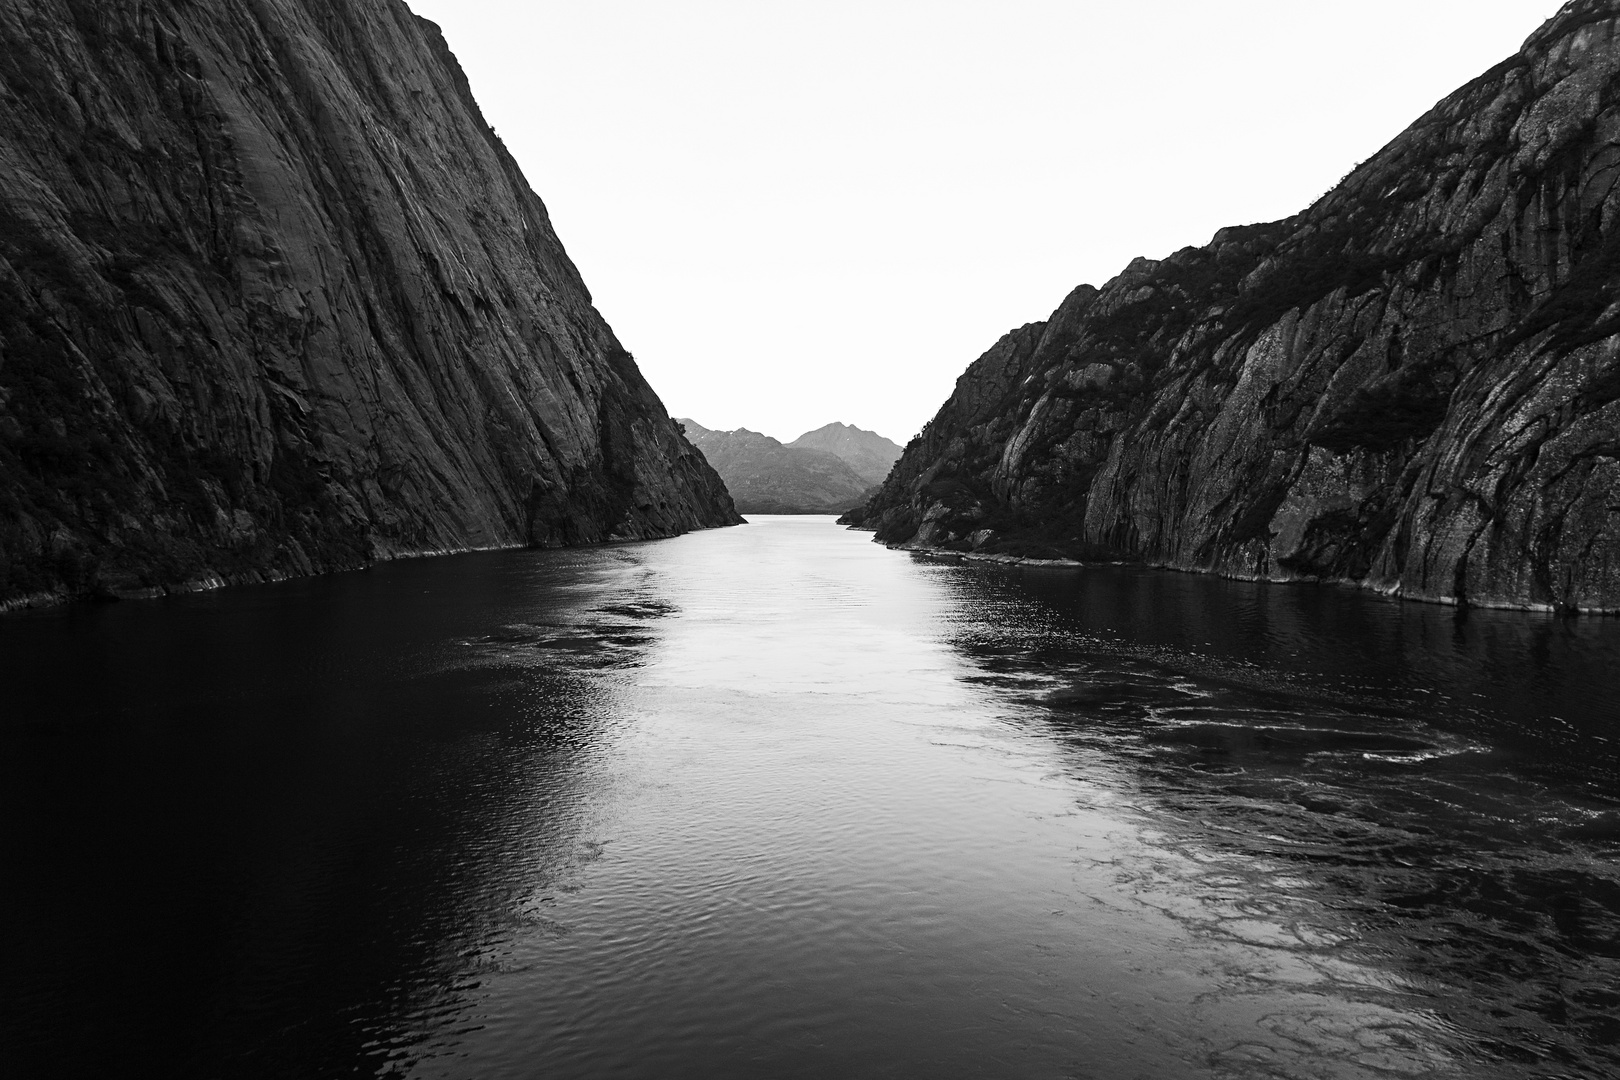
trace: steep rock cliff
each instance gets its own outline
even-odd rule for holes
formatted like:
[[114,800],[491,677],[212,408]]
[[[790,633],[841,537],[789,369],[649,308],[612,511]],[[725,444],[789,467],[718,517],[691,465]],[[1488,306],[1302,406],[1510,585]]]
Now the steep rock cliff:
[[824,450],[786,445],[772,437],[742,427],[728,432],[708,429],[687,418],[680,421],[687,436],[721,476],[743,514],[839,514],[863,503],[875,485],[859,476],[842,457]]
[[1576,0],[1529,38],[1520,52],[1447,98],[1303,213],[1281,222],[1222,230],[1209,245],[1135,263],[1101,289],[1077,288],[1048,320],[1011,332],[974,363],[871,503],[850,517],[890,542],[1043,557],[1120,558],[1241,577],[1348,581],[1406,597],[1449,602],[1594,610],[1620,610],[1620,87],[1620,1]]
[[438,30],[397,0],[134,0],[11,0],[0,8],[0,604],[96,593],[125,595],[350,567],[405,553],[529,543],[552,545],[660,536],[739,520],[718,477],[686,442],[598,312],[535,195],[479,111]]

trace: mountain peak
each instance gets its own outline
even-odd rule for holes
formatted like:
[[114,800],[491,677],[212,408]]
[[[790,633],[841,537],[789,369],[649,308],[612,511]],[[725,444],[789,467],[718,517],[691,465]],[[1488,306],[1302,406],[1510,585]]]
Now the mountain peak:
[[902,451],[901,447],[877,433],[835,421],[802,435],[787,446],[819,450],[834,454],[847,462],[854,471],[869,483],[880,483],[887,475]]
[[680,419],[688,439],[722,477],[741,512],[748,514],[799,513],[841,513],[859,504],[870,493],[873,482],[863,478],[840,456],[821,449],[784,445],[776,439],[740,426],[730,431],[714,431],[689,420]]

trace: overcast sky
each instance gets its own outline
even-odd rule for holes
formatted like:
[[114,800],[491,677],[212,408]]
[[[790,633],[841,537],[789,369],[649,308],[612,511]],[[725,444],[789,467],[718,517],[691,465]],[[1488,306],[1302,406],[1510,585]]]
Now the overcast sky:
[[440,23],[485,113],[537,190],[601,310],[670,410],[713,428],[749,427],[786,440],[836,419],[906,442],[938,408],[965,367],[1009,328],[1044,318],[1076,284],[1103,284],[1138,254],[1156,258],[1209,239],[1220,226],[1281,218],[1302,209],[1446,94],[1507,56],[1561,5],[1552,0],[1154,0],[407,0],[416,12]]

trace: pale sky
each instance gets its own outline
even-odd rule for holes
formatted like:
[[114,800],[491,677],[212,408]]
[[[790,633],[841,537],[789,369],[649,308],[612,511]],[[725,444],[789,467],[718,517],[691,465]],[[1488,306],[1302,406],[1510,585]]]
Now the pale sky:
[[1561,5],[1555,0],[1153,0],[407,0],[416,12],[441,24],[485,113],[542,199],[600,309],[671,412],[719,430],[747,426],[787,441],[835,419],[877,431],[903,444],[938,410],[964,368],[1008,329],[1044,318],[1076,284],[1103,284],[1137,255],[1159,258],[1229,225],[1276,219],[1301,210],[1445,95],[1509,55]]

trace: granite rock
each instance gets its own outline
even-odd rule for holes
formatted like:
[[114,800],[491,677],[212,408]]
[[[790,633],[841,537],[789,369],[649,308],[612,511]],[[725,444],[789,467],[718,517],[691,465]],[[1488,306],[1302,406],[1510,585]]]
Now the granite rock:
[[1157,262],[1140,258],[1102,288],[1078,287],[1046,321],[1013,330],[966,370],[950,399],[906,451],[878,495],[845,520],[874,529],[883,542],[1036,558],[1121,559],[1243,578],[1350,582],[1394,595],[1457,604],[1620,611],[1620,186],[1620,1],[1575,0],[1527,40],[1521,51],[1446,98],[1304,212],[1280,222],[1233,228]]
[[685,440],[597,310],[535,195],[478,108],[438,29],[396,0],[137,0],[12,0],[0,8],[0,605],[87,595],[138,595],[354,567],[404,554],[529,544],[544,546],[663,536],[740,520],[717,475]]

